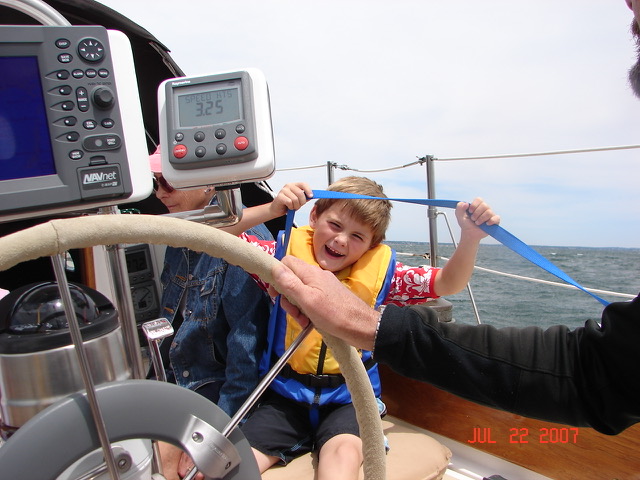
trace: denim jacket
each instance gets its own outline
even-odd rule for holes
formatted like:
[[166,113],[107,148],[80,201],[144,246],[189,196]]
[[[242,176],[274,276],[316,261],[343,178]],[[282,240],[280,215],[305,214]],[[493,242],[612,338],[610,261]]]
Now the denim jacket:
[[[161,281],[163,289],[160,315],[173,322],[180,308],[182,297],[186,294],[183,322],[175,335],[169,351],[171,367],[167,373],[178,385],[195,390],[211,382],[222,382],[218,406],[231,417],[254,389],[259,380],[258,363],[266,341],[266,332],[271,305],[269,297],[243,269],[229,264],[224,260],[182,248],[167,247]],[[264,240],[272,236],[263,224],[248,231]]]

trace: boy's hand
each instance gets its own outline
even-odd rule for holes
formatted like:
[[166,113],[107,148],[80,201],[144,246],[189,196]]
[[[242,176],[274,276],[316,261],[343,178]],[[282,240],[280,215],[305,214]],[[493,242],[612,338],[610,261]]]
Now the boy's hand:
[[297,210],[307,203],[307,202],[313,195],[311,187],[306,182],[295,182],[286,184],[280,191],[271,204],[270,208],[274,217],[273,218],[279,217],[286,214],[288,210]]
[[459,202],[456,208],[456,217],[461,229],[461,235],[473,238],[479,240],[487,236],[487,234],[477,226],[485,223],[488,225],[496,225],[500,223],[500,216],[495,214],[489,206],[480,198],[475,198],[471,204],[464,202]]

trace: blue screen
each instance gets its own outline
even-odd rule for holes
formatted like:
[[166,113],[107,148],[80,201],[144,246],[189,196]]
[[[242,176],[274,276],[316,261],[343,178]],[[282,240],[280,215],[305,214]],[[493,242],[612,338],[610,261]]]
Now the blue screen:
[[46,175],[51,175],[56,173],[50,138],[37,57],[0,57],[0,128],[0,180],[20,179]]

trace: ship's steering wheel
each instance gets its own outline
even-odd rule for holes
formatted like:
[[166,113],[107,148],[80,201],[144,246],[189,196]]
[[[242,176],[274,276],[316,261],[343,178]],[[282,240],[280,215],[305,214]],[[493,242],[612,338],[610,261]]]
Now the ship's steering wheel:
[[[221,443],[230,442],[229,449],[214,455],[199,455],[192,441],[195,429],[216,436],[229,419],[221,410],[199,395],[186,389],[165,383],[141,380],[130,380],[102,385],[96,388],[96,395],[102,411],[110,441],[143,438],[163,440],[181,447],[191,454],[198,469],[210,477],[230,479],[260,478],[250,447],[239,429],[234,429],[227,439],[218,439]],[[5,270],[24,261],[59,254],[71,249],[103,245],[145,243],[187,248],[221,258],[250,272],[276,287],[271,273],[278,260],[232,235],[217,229],[180,219],[148,215],[94,215],[52,221],[0,238],[0,270]],[[100,448],[99,438],[90,426],[91,417],[84,394],[75,394],[55,404],[36,415],[15,433],[0,449],[0,471],[9,478],[54,479],[83,455]],[[344,376],[355,406],[363,445],[365,480],[385,479],[385,455],[382,429],[376,401],[362,362],[354,349],[335,337],[323,333],[324,340],[332,350]],[[225,469],[227,457],[235,452],[239,455],[237,467]]]

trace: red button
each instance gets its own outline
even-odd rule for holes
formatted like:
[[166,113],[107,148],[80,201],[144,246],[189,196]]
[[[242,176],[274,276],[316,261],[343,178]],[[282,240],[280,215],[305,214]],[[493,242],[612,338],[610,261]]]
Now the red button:
[[175,158],[182,158],[186,156],[187,152],[187,148],[185,145],[179,144],[173,147],[173,154]]
[[244,150],[249,146],[249,142],[247,138],[243,136],[240,136],[235,139],[234,144],[235,148],[239,150]]

